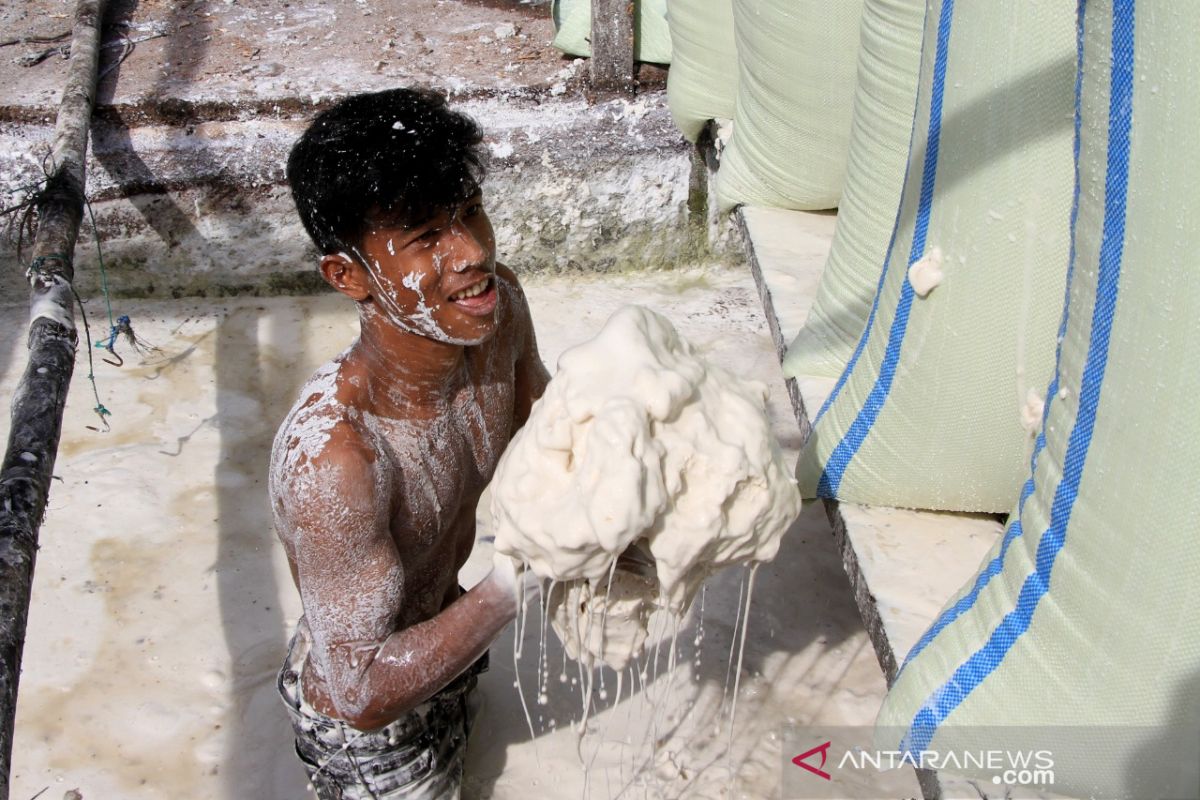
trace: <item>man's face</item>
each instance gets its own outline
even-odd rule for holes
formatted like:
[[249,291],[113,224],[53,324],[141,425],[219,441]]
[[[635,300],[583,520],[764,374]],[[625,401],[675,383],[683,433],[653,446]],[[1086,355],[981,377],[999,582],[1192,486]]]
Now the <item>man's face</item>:
[[372,296],[378,311],[401,328],[439,341],[462,345],[473,345],[485,341],[495,332],[499,297],[495,276],[495,245],[492,227],[478,194],[463,203],[451,213],[443,212],[413,227],[402,227],[380,223],[371,225],[364,236],[360,255],[367,264]]

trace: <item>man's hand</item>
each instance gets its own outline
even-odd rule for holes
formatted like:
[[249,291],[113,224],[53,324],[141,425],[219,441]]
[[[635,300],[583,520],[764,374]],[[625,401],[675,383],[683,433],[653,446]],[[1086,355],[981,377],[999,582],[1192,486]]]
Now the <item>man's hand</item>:
[[510,557],[496,552],[493,557],[493,569],[489,578],[513,599],[515,610],[519,610],[522,604],[528,604],[540,597],[542,582],[534,572]]
[[638,539],[628,546],[617,558],[617,569],[631,573],[645,579],[653,581],[657,580],[657,569],[656,560],[648,551],[648,546],[642,544],[646,540]]

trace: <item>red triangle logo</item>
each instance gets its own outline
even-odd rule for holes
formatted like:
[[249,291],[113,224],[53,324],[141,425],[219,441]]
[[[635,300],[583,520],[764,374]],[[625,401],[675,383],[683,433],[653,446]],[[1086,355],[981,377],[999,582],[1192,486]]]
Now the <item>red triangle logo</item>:
[[[831,775],[822,769],[826,765],[828,750],[831,746],[831,740],[826,742],[811,749],[793,758],[792,762],[796,765],[826,780],[831,780]],[[804,761],[818,752],[820,753],[820,762],[819,766],[814,766]]]

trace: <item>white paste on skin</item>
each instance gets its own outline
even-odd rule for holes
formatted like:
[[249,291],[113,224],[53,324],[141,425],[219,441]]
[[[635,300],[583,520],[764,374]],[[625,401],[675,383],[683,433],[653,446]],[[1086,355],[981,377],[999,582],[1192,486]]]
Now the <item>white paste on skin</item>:
[[433,315],[434,309],[427,305],[425,296],[419,282],[424,276],[423,271],[406,274],[402,281],[402,286],[414,293],[417,298],[417,304],[416,315],[412,319],[419,330],[434,338],[448,338],[434,319]]
[[[775,556],[783,533],[800,511],[800,495],[770,430],[765,411],[766,386],[741,379],[701,359],[665,318],[645,308],[630,305],[616,312],[595,338],[562,354],[557,373],[501,459],[491,489],[497,551],[526,562],[539,577],[571,584],[564,593],[585,599],[591,625],[603,619],[600,641],[586,633],[573,637],[591,654],[617,668],[638,655],[645,637],[641,603],[683,614],[706,576],[733,563],[768,561]],[[614,603],[603,613],[611,562],[637,539],[653,558],[655,581],[628,581],[619,566],[612,588]],[[569,617],[580,604],[564,603],[555,610],[555,630],[569,643],[572,625],[559,625],[561,613]]]
[[[356,544],[368,540],[362,533],[375,527],[384,508],[365,509],[338,495],[338,487],[344,484],[336,466],[318,465],[336,427],[346,423],[346,416],[336,397],[343,356],[321,367],[304,387],[286,422],[277,435],[271,456],[270,485],[276,528],[294,553],[300,550],[305,538],[326,536],[324,525],[334,526],[347,544],[346,559],[360,563],[370,560],[373,555]],[[315,645],[311,655],[335,695],[347,697],[370,665],[387,632],[382,621],[394,610],[405,577],[397,570],[393,575],[393,591],[385,593],[371,592],[367,586],[357,587],[358,602],[345,612],[336,631],[323,627],[335,617],[323,608],[342,587],[324,584],[310,579],[300,590],[305,610],[319,609],[306,617]],[[314,503],[330,513],[316,521],[297,511],[295,503]],[[382,483],[384,472],[377,470],[373,473],[375,496],[387,497],[388,487]],[[347,711],[361,711],[359,703],[346,703]],[[296,524],[288,524],[284,518],[296,519]],[[341,643],[333,647],[330,642],[335,638]]]
[[[290,553],[298,555],[305,630],[314,645],[309,657],[343,713],[360,713],[370,697],[360,694],[363,678],[393,631],[399,606],[436,607],[443,595],[422,590],[425,573],[393,568],[383,581],[360,577],[361,567],[380,564],[375,533],[383,526],[403,529],[434,540],[454,525],[464,492],[478,494],[489,479],[508,436],[493,437],[489,419],[511,418],[512,388],[480,393],[477,385],[503,386],[502,376],[512,374],[513,350],[486,345],[449,380],[446,397],[433,419],[394,419],[373,414],[338,400],[339,385],[357,382],[345,372],[348,355],[360,342],[316,371],[302,389],[273,443],[269,478],[275,527]],[[325,452],[343,425],[354,428],[377,456],[364,480],[376,502],[368,508],[336,463],[325,460]],[[305,573],[304,544],[308,538],[339,541],[343,546],[336,556],[346,567]],[[523,297],[515,286],[498,276],[496,285],[502,300],[526,319]],[[394,388],[367,389],[386,393],[387,403],[402,409],[408,402],[401,382]],[[415,656],[409,652],[383,654],[383,661],[399,667]],[[400,502],[392,502],[401,483],[404,489]],[[394,365],[401,376],[406,365]]]
[[943,254],[939,247],[935,246],[920,259],[910,266],[907,275],[909,281],[915,293],[920,297],[924,298],[944,280],[943,263]]
[[[447,334],[432,316],[440,306],[429,306],[419,284],[425,273],[408,273],[401,281],[403,288],[417,295],[417,308],[415,314],[407,314],[400,307],[398,299],[400,291],[393,282],[384,276],[378,261],[372,261],[373,267],[368,267],[367,271],[375,285],[372,295],[375,299],[380,310],[391,322],[403,330],[419,334],[438,341],[461,346],[473,346],[481,343],[486,337],[473,340],[458,339]],[[441,278],[441,256],[435,253],[434,264],[437,275]],[[369,263],[364,254],[354,249],[358,261],[364,265]],[[500,312],[498,302],[493,318]]]

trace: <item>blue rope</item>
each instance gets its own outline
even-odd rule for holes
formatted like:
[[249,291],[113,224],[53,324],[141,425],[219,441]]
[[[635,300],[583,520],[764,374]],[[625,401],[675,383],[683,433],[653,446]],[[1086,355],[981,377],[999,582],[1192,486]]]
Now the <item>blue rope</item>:
[[[120,333],[127,332],[132,336],[132,328],[130,318],[124,314],[114,321],[106,269],[97,225],[91,203],[85,198],[85,202],[93,230],[101,278],[101,287],[105,300],[110,330],[108,337],[93,343],[95,349],[104,349],[115,355],[115,344]],[[94,372],[94,361],[91,348],[87,348],[89,367],[88,379],[91,385],[96,404],[93,410],[99,417],[106,431],[110,429],[106,418],[113,413],[104,405],[100,398]],[[31,275],[43,272],[48,262],[55,262],[68,266],[74,264],[69,254],[54,253],[33,258],[26,273]],[[91,341],[90,326],[86,309],[82,300],[72,283],[67,282],[79,307],[85,330],[85,339]],[[32,188],[44,182],[43,181],[25,188]]]
[[[88,210],[93,229],[93,236],[95,241],[101,278],[101,286],[105,299],[110,327],[114,327],[110,295],[108,286],[107,277],[98,231],[91,203],[85,199],[85,204]],[[128,324],[128,317],[123,318]]]

